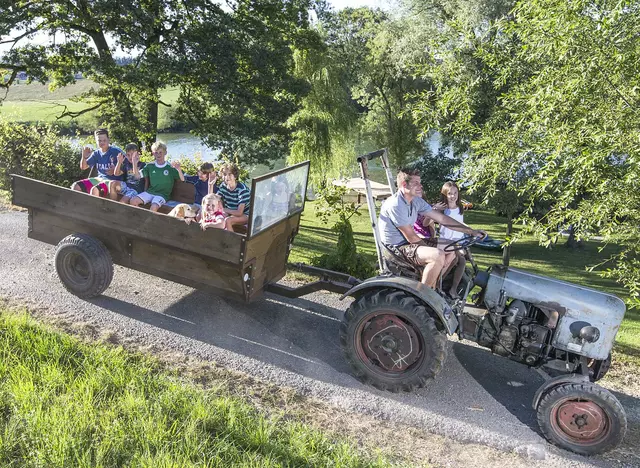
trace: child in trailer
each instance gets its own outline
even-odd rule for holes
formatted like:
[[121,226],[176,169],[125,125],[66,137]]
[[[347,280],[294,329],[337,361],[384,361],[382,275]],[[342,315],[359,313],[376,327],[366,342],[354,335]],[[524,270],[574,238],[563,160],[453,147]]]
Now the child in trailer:
[[243,225],[247,224],[248,220],[250,200],[250,189],[243,183],[238,181],[239,173],[239,169],[235,163],[226,163],[222,170],[223,178],[223,182],[220,186],[218,192],[222,198],[225,212],[228,216],[226,220],[226,228],[232,231],[232,226],[236,224]]
[[200,165],[196,175],[185,175],[185,181],[195,185],[195,198],[194,203],[200,207],[203,198],[210,193],[218,193],[218,187],[216,184],[217,178],[217,174],[212,163],[208,162],[205,162]]
[[228,216],[225,212],[223,207],[222,198],[217,194],[207,194],[202,200],[201,210],[198,216],[201,228],[205,230],[209,228],[226,229],[226,220]]
[[110,193],[110,185],[111,181],[123,181],[123,164],[125,164],[124,154],[121,149],[111,145],[107,129],[98,129],[94,133],[97,149],[93,151],[88,145],[84,147],[81,154],[80,169],[85,170],[95,166],[97,169],[98,176],[81,180],[73,183],[71,187],[73,190],[80,191],[96,196],[108,196]]
[[140,155],[138,146],[134,143],[130,143],[125,146],[126,159],[123,165],[125,173],[125,181],[112,181],[110,185],[110,198],[116,201],[118,193],[122,195],[120,202],[126,204],[133,198],[144,191],[145,180],[142,176],[142,170],[146,164],[140,161]]
[[[459,187],[453,182],[449,181],[444,184],[441,191],[441,201],[434,206],[435,210],[441,211],[446,215],[463,224],[463,207],[459,195]],[[466,262],[464,249],[453,252],[455,256],[451,264],[456,263],[451,289],[447,292],[450,297],[454,298],[458,297],[457,289],[465,270]],[[445,241],[445,245],[463,237],[465,233],[449,229],[446,225],[440,224],[440,239]]]
[[155,161],[146,165],[142,171],[142,174],[145,178],[145,191],[132,198],[130,204],[134,206],[139,206],[143,204],[150,203],[150,210],[156,212],[169,198],[176,180],[184,181],[184,176],[181,170],[179,162],[175,162],[170,165],[166,162],[167,146],[161,142],[155,142],[151,147]]

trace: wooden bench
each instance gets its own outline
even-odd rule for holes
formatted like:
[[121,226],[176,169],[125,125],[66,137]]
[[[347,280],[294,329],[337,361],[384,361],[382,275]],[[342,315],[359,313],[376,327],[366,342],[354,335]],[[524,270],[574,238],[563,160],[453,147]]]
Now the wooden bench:
[[[194,204],[195,196],[195,185],[188,182],[176,181],[169,199],[166,204],[159,208],[159,212],[167,214],[176,206],[180,203]],[[149,208],[151,204],[145,204],[144,207]]]
[[[176,206],[180,203],[194,204],[195,196],[195,185],[188,182],[176,181],[173,188],[170,198],[165,205],[159,208],[159,213],[167,214]],[[241,234],[247,234],[247,225],[234,225],[233,228],[234,232]],[[141,205],[141,206],[148,209],[150,208],[150,204]]]

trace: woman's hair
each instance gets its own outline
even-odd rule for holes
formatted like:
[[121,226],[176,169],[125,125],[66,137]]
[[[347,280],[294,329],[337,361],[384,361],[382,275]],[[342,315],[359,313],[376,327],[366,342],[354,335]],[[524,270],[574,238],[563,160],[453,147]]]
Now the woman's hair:
[[463,211],[463,207],[460,195],[460,190],[456,183],[451,181],[447,181],[442,185],[440,201],[448,205],[448,201],[447,197],[452,188],[456,188],[458,192],[458,197],[456,201],[456,205],[457,205],[461,214]]

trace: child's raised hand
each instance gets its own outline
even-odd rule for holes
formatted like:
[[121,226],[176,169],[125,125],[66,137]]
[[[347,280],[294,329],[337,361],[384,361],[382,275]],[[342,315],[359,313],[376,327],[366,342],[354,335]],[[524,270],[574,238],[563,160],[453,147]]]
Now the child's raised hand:
[[140,159],[140,156],[138,152],[134,152],[131,159],[132,159],[132,163],[136,164],[139,163]]
[[171,163],[171,167],[176,168],[174,169],[179,170],[181,169],[181,165],[179,161],[174,161],[172,162]]
[[210,185],[215,184],[215,183],[217,179],[217,175],[216,171],[213,171],[209,173],[208,178],[208,182]]
[[123,153],[118,153],[117,157],[117,161],[120,165],[123,162],[125,157]]
[[90,156],[92,152],[92,148],[89,146],[84,146],[82,152],[82,156],[85,160],[86,159]]
[[443,202],[439,202],[434,205],[433,206],[434,209],[440,211],[444,211],[447,207],[447,205]]

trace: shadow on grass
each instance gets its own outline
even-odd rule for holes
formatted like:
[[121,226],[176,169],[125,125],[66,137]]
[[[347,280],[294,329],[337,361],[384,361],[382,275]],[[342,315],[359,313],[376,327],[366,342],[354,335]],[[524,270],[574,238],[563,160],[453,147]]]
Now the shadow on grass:
[[623,354],[625,354],[636,358],[640,358],[640,347],[633,346],[621,343],[616,343],[615,346],[615,350]]
[[[337,237],[337,233],[330,228],[328,228],[301,223],[300,227],[302,231],[307,230],[313,232],[317,232],[325,234],[330,234]],[[357,236],[367,237],[371,237],[371,241],[373,244],[373,233],[371,232],[357,231],[353,231],[353,234]]]

